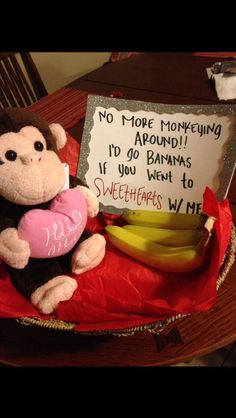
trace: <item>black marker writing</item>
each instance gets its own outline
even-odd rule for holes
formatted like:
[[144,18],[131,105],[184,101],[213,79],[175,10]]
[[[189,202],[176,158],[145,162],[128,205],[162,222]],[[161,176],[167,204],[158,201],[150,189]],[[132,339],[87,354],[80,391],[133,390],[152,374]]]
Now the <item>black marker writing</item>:
[[151,129],[153,127],[153,123],[154,119],[149,119],[145,117],[141,118],[136,117],[134,116],[130,117],[130,118],[123,115],[122,116],[122,125],[128,125],[132,127],[138,127],[147,128]]
[[168,146],[173,149],[178,147],[179,149],[186,148],[187,144],[187,136],[184,137],[180,136],[179,138],[167,136],[161,136],[153,134],[143,133],[139,133],[141,132],[137,131],[134,142],[134,145],[144,146],[149,144],[154,145],[158,145],[163,147],[167,147]]
[[172,183],[173,175],[171,171],[166,172],[164,173],[155,169],[151,172],[148,168],[147,171],[147,177],[149,181],[153,180],[160,181],[167,181],[171,183]]
[[214,123],[210,124],[203,124],[187,122],[184,121],[180,122],[173,122],[161,120],[161,131],[165,131],[166,130],[169,132],[177,131],[179,132],[181,131],[186,134],[189,133],[198,133],[201,137],[204,135],[208,135],[212,133],[216,136],[216,140],[220,138],[222,126],[223,125]]
[[152,150],[147,150],[146,157],[146,161],[147,165],[158,164],[166,164],[172,166],[184,166],[182,167],[190,168],[192,164],[191,161],[191,157],[185,157],[179,154],[177,155],[164,154],[156,153]]

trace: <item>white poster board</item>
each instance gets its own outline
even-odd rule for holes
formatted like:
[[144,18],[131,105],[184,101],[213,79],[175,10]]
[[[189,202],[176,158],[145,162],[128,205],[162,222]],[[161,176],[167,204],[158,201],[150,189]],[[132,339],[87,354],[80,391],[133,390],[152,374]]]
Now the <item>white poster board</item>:
[[201,213],[203,194],[206,186],[210,187],[217,195],[221,201],[226,197],[235,167],[236,155],[236,106],[230,105],[168,105],[129,100],[109,98],[90,95],[88,99],[87,109],[78,169],[78,177],[86,183],[99,199],[101,210],[106,212],[121,213],[125,208],[183,212],[181,213]]

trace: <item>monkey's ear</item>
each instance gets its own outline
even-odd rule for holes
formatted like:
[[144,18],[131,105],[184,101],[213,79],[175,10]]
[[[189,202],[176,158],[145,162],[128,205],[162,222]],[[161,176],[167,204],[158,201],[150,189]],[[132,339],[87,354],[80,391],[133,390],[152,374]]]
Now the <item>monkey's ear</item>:
[[55,139],[57,149],[59,150],[59,149],[63,148],[66,143],[67,140],[66,133],[63,127],[58,123],[53,123],[49,125],[50,130],[52,133]]

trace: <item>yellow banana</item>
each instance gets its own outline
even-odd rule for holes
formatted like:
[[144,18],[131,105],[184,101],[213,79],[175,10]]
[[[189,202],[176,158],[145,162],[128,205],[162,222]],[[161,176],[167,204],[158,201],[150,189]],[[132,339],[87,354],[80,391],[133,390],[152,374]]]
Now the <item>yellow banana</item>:
[[164,245],[173,246],[179,246],[194,245],[199,241],[202,236],[202,231],[195,229],[184,229],[180,230],[174,229],[166,229],[154,227],[149,227],[134,225],[124,225],[123,228],[139,236],[147,239]]
[[203,226],[204,220],[204,215],[190,214],[171,212],[143,210],[125,210],[122,216],[126,223],[135,225],[144,226],[165,228],[174,229],[195,229]]
[[137,235],[122,227],[111,225],[105,227],[109,239],[113,245],[130,256],[148,265],[169,272],[175,272],[180,273],[193,271],[194,270],[202,265],[205,259],[207,244],[208,240],[202,239],[195,245],[179,247],[171,247],[159,244]]

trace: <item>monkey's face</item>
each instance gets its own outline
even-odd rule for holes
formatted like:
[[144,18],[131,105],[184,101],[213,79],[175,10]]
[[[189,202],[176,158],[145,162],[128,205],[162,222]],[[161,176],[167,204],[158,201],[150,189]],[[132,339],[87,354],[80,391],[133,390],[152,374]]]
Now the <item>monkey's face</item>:
[[55,152],[47,149],[46,140],[40,131],[36,128],[32,126],[25,126],[18,132],[9,132],[0,136],[0,194],[8,200],[14,203],[24,205],[33,205],[49,201],[57,195],[61,190],[65,182],[65,174],[63,166]]

